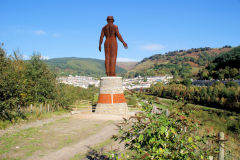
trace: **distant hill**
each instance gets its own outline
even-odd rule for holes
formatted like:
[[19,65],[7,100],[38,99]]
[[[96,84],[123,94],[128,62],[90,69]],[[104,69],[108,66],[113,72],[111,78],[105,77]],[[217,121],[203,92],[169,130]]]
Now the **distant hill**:
[[[104,76],[105,74],[105,67],[104,60],[95,59],[87,58],[65,57],[67,58],[55,58],[47,60],[44,60],[49,66],[51,70],[55,71],[59,76],[75,75],[95,76]],[[116,71],[119,75],[120,74],[126,73],[126,70],[117,66],[116,67]]]
[[199,70],[205,68],[209,62],[211,62],[217,56],[222,53],[232,50],[231,46],[225,46],[221,48],[212,48],[208,47],[202,48],[194,48],[186,50],[179,50],[168,52],[164,54],[156,54],[147,58],[145,58],[140,62],[131,70],[126,74],[126,77],[131,77],[140,75],[143,76],[153,76],[158,75],[171,74],[177,77],[183,78],[192,77],[192,76],[197,74]]
[[124,69],[128,71],[134,68],[135,66],[138,62],[117,62],[117,66]]

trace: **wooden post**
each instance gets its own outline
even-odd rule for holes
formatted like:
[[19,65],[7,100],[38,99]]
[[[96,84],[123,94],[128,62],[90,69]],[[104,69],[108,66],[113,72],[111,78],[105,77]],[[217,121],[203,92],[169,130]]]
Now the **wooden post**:
[[18,112],[20,112],[20,105],[18,105]]
[[224,160],[224,132],[220,132],[219,135],[219,160]]
[[48,113],[49,111],[49,103],[48,105]]
[[30,105],[31,111],[32,114],[32,104]]
[[127,107],[129,106],[125,107],[125,117],[127,120]]
[[166,109],[166,116],[168,117],[170,113],[168,109]]
[[184,132],[187,132],[187,128],[188,127],[184,126]]
[[42,114],[42,104],[40,104],[40,111]]
[[209,160],[213,160],[213,156],[209,156]]

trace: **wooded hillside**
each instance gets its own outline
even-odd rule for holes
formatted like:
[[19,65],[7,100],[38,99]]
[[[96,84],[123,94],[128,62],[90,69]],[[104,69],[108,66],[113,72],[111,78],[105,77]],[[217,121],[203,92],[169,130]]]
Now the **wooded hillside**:
[[157,54],[144,59],[140,62],[130,71],[126,74],[127,77],[131,77],[140,75],[143,76],[153,76],[160,75],[171,74],[175,77],[186,78],[192,77],[193,75],[197,75],[198,71],[201,69],[205,68],[209,63],[215,59],[215,57],[221,54],[229,51],[232,50],[232,46],[225,46],[221,48],[212,48],[208,47],[202,48],[194,48],[187,50],[179,50],[168,52],[164,54]]

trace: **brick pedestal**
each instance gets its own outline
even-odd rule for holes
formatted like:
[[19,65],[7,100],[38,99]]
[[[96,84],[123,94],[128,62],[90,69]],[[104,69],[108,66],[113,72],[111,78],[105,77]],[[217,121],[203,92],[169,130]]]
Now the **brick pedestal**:
[[96,107],[96,113],[99,113],[104,114],[102,113],[109,114],[119,114],[124,115],[128,113],[128,109],[125,98],[123,93],[122,78],[123,77],[102,77],[100,83],[100,92],[97,106]]

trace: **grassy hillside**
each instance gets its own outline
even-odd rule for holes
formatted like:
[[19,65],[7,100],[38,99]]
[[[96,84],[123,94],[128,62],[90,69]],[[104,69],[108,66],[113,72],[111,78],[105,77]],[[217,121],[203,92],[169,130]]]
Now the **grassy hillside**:
[[117,62],[117,66],[124,69],[128,71],[134,68],[135,66],[138,62]]
[[180,50],[168,52],[164,54],[157,54],[150,57],[144,59],[140,62],[131,70],[126,74],[127,77],[138,76],[138,75],[147,76],[153,76],[158,75],[171,74],[177,77],[183,78],[192,77],[192,76],[197,74],[199,70],[205,68],[209,62],[211,62],[217,56],[222,53],[228,52],[228,51],[232,50],[231,46],[225,46],[221,48],[212,48],[208,47],[202,48],[194,48],[187,50]]
[[[95,59],[85,58],[67,57],[69,58],[55,58],[47,60],[44,61],[49,65],[49,67],[53,70],[60,76],[65,76],[70,74],[72,75],[76,75],[95,76],[104,76],[105,74],[105,69],[104,60]],[[116,72],[120,74],[126,72],[126,70],[117,66],[116,68]]]

